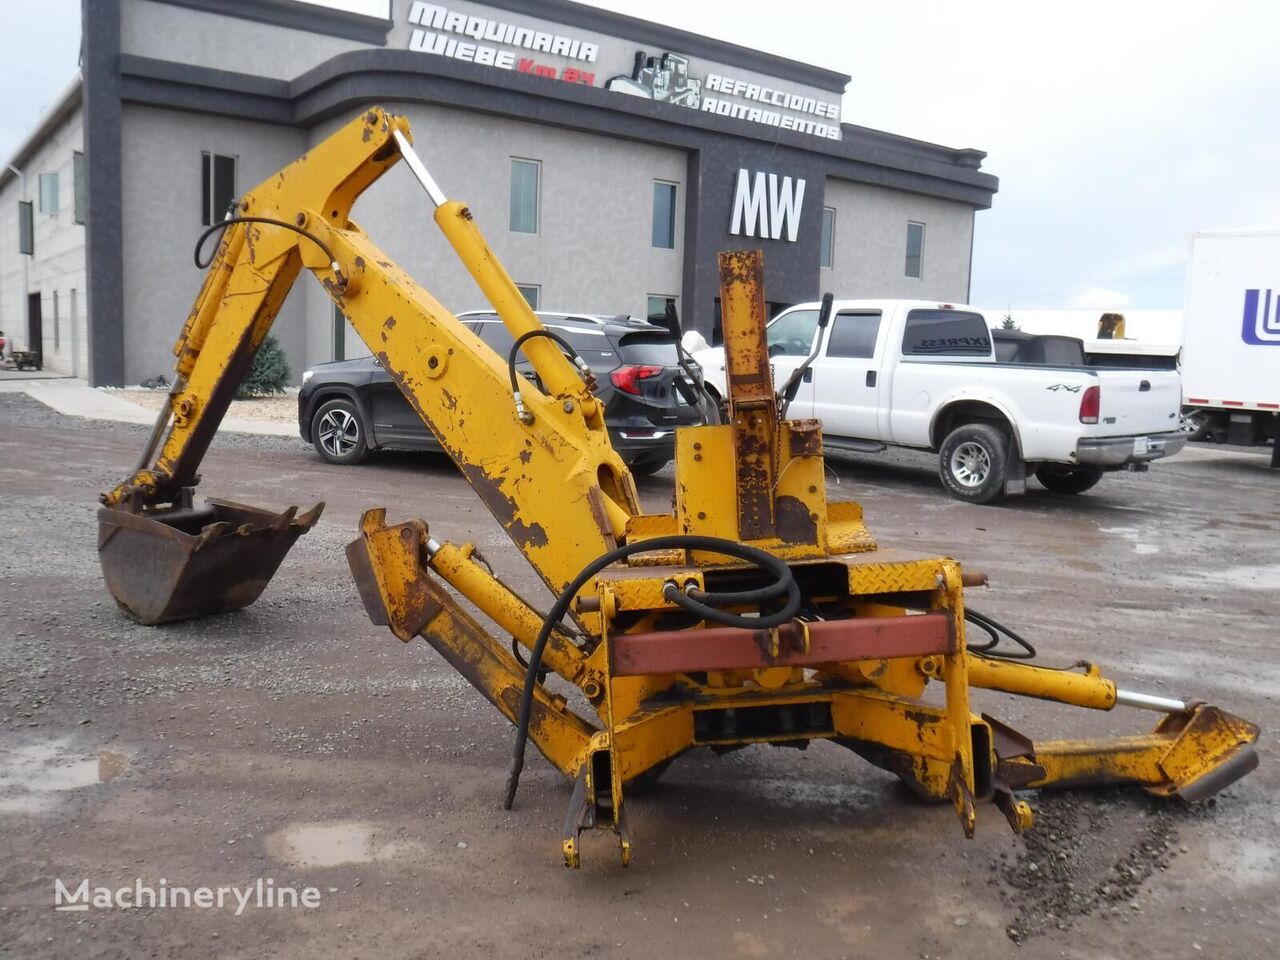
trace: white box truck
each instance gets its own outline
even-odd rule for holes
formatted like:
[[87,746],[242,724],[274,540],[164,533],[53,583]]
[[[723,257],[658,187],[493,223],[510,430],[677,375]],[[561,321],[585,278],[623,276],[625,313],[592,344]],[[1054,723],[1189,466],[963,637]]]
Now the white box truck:
[[[1219,439],[1250,445],[1277,439],[1280,422],[1280,229],[1260,230],[1205,231],[1192,234],[1184,309],[1184,334],[1181,358],[1184,414]],[[1271,467],[1280,469],[1280,442],[1272,448]]]

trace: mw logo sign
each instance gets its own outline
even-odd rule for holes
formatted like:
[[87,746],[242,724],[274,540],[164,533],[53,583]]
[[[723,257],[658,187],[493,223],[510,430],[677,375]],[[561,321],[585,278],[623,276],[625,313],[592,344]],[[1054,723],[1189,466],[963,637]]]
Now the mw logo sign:
[[806,183],[804,179],[761,172],[750,173],[747,169],[740,169],[737,174],[730,228],[730,234],[759,237],[766,239],[784,239],[794,243],[797,239]]
[[1246,289],[1244,301],[1242,335],[1244,342],[1255,345],[1280,345],[1280,298],[1274,297],[1272,289]]

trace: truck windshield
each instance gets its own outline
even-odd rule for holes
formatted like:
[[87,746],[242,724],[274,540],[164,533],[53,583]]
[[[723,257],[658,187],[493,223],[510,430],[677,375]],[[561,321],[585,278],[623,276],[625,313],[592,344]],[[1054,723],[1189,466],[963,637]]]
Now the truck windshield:
[[779,316],[767,328],[768,352],[770,356],[788,355],[795,356],[807,356],[812,349],[819,311],[815,310],[797,310]]
[[990,332],[985,320],[980,314],[944,309],[915,309],[908,314],[903,337],[902,350],[904,356],[965,356],[990,357],[992,352]]

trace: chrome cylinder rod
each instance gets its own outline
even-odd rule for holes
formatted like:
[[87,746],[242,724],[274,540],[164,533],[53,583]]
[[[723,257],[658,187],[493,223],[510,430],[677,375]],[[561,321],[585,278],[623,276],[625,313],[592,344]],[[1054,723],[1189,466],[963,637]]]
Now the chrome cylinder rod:
[[1117,689],[1115,702],[1116,706],[1126,706],[1168,713],[1185,713],[1189,708],[1184,701],[1121,690]]
[[397,143],[401,154],[414,176],[421,184],[434,206],[438,208],[446,202],[447,198],[426,168],[406,137],[398,130],[393,130],[392,134]]

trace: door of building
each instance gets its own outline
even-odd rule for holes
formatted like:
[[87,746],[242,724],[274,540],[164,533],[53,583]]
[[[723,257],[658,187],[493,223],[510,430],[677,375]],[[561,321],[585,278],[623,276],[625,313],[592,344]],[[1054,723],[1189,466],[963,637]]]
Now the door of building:
[[36,369],[43,369],[43,340],[41,306],[41,298],[39,292],[28,295],[27,337],[27,349],[36,355]]

